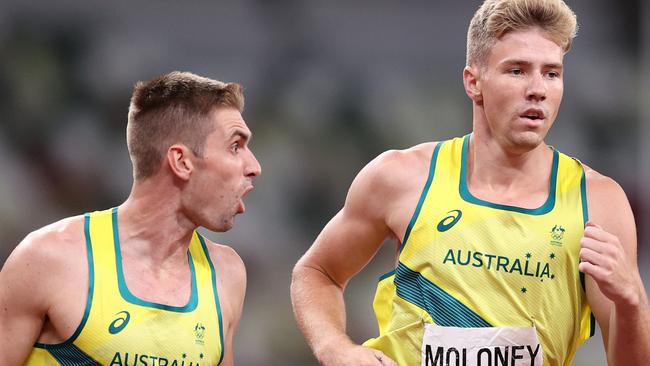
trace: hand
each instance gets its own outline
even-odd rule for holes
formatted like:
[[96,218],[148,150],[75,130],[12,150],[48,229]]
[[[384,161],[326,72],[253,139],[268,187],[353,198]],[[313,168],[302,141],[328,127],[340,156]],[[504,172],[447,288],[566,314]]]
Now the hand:
[[330,351],[322,352],[317,356],[322,366],[347,366],[351,365],[360,366],[398,366],[398,364],[380,351],[354,344],[350,344],[345,346],[330,347]]
[[579,270],[593,278],[602,293],[616,304],[623,305],[635,305],[640,301],[637,280],[636,266],[631,264],[626,256],[624,249],[618,237],[605,231],[598,225],[591,222],[587,222],[581,244]]

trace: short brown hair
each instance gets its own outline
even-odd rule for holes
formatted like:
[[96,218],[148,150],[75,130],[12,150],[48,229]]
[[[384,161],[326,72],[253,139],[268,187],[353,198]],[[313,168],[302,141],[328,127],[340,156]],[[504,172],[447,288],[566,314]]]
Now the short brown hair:
[[149,177],[156,173],[160,167],[164,155],[168,147],[175,143],[182,143],[192,150],[197,156],[202,156],[206,138],[213,129],[213,125],[207,122],[207,116],[217,107],[237,108],[242,113],[244,105],[243,87],[236,83],[227,83],[202,77],[191,73],[174,71],[149,81],[136,83],[130,102],[127,129],[127,145],[133,165],[134,178],[137,180]]
[[508,32],[526,29],[532,27],[540,27],[546,32],[552,40],[563,48],[565,53],[570,51],[572,40],[576,35],[577,29],[577,22],[575,13],[561,0],[486,0],[476,12],[470,23],[467,38],[467,55],[466,62],[468,66],[475,64],[484,64],[492,47],[497,40]]

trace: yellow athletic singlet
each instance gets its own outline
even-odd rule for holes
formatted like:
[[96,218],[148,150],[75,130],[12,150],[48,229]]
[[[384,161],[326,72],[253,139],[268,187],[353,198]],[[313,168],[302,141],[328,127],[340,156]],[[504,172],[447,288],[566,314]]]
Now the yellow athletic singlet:
[[[541,207],[530,209],[492,203],[474,197],[468,190],[466,168],[469,136],[438,143],[433,152],[428,179],[404,237],[397,268],[380,279],[374,304],[380,335],[367,341],[363,345],[380,350],[403,366],[421,365],[424,323],[447,327],[475,328],[486,327],[535,327],[543,352],[543,365],[570,365],[575,351],[594,331],[594,320],[586,300],[583,277],[578,271],[580,242],[587,216],[585,178],[582,166],[578,161],[554,150],[548,198]],[[496,366],[501,364],[497,358],[489,365]],[[507,359],[503,365],[511,365]]]
[[58,365],[157,366],[189,366],[218,365],[223,357],[223,336],[221,312],[217,292],[215,271],[203,238],[196,231],[191,240],[188,255],[188,261],[191,274],[191,293],[189,301],[185,306],[177,307],[148,302],[135,297],[128,289],[124,280],[117,223],[117,209],[108,210],[85,214],[85,232],[89,270],[89,287],[86,308],[81,323],[69,340],[59,344],[36,344],[26,362],[27,366]]

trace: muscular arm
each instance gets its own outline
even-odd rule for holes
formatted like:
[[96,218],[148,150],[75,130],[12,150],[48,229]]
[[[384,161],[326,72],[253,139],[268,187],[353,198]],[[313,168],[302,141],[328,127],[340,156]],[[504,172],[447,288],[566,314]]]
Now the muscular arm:
[[44,275],[44,268],[39,262],[39,256],[34,247],[33,237],[27,237],[16,249],[7,260],[0,274],[0,365],[20,365],[24,362],[41,332],[47,311],[47,304],[39,277]]
[[28,235],[16,248],[6,262],[0,273],[0,365],[6,366],[22,365],[30,353],[35,342],[59,343],[69,338],[77,327],[83,314],[88,284],[87,265],[83,232],[83,218],[79,216],[59,221]]
[[[346,318],[343,294],[347,281],[366,264],[377,250],[383,239],[382,232],[357,221],[344,208],[327,225],[312,247],[298,263],[294,269],[291,290],[292,302],[298,323],[317,359],[324,365],[332,365],[357,364],[355,360],[333,362],[335,352],[342,354],[346,348],[356,348],[346,334]],[[345,245],[354,246],[354,251],[344,248]]]
[[650,309],[637,264],[637,247],[634,217],[624,192],[614,181],[588,169],[587,176],[588,203],[590,220],[587,226],[582,242],[580,270],[586,274],[586,287],[588,300],[602,331],[609,365],[640,365],[650,363]]
[[[394,233],[392,222],[397,221],[394,216],[408,220],[402,210],[411,211],[416,202],[400,202],[400,193],[404,192],[406,184],[403,178],[404,166],[415,165],[404,152],[390,152],[380,156],[363,169],[355,179],[348,193],[344,207],[325,227],[312,246],[296,265],[293,274],[291,289],[292,302],[297,321],[316,357],[322,365],[396,365],[379,351],[364,348],[353,343],[346,334],[346,317],[343,293],[348,281],[370,261],[386,237]],[[412,175],[412,181],[419,181]],[[421,189],[422,182],[417,183]],[[403,207],[413,205],[407,209]]]

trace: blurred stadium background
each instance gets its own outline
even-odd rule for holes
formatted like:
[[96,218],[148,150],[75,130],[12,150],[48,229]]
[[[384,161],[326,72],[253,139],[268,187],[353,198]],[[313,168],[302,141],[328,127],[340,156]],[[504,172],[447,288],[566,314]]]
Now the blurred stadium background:
[[[288,291],[292,266],[342,204],[349,185],[358,170],[382,151],[465,134],[471,129],[471,107],[461,85],[467,24],[480,1],[371,1],[257,0],[184,2],[178,1],[34,1],[2,0],[0,8],[0,264],[28,232],[63,217],[117,205],[127,197],[131,183],[131,169],[125,143],[126,112],[133,83],[173,70],[186,70],[216,79],[241,82],[246,88],[247,107],[244,115],[255,135],[251,145],[264,170],[247,202],[247,214],[238,218],[236,228],[227,234],[206,234],[214,240],[232,245],[248,265],[249,286],[243,319],[236,337],[235,349],[237,365],[316,365],[293,320]],[[650,281],[650,190],[646,189],[650,178],[650,4],[642,1],[577,0],[568,2],[577,14],[581,28],[572,52],[565,58],[565,100],[548,142],[618,181],[625,188],[635,212],[639,234],[639,260],[647,288]],[[349,328],[353,339],[360,341],[377,334],[371,307],[377,276],[391,269],[391,242],[379,253],[376,261],[353,280],[347,291]],[[580,350],[573,365],[604,365],[602,342],[597,335]]]

